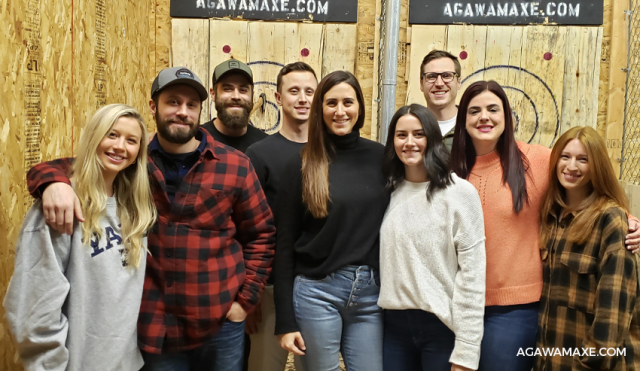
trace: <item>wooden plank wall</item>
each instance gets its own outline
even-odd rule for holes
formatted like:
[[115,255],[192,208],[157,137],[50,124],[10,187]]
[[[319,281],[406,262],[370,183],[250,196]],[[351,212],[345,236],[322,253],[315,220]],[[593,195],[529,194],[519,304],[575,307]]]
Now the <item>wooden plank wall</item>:
[[[607,137],[607,127],[610,133],[607,142],[615,168],[619,167],[615,153],[621,149],[621,134],[613,138],[613,133],[617,130],[622,133],[623,113],[610,111],[608,106],[610,89],[618,95],[624,95],[624,85],[625,77],[615,73],[627,65],[620,66],[622,60],[619,47],[612,57],[612,41],[626,42],[626,22],[619,22],[612,28],[614,12],[613,7],[615,2],[618,9],[628,7],[628,0],[616,1],[604,0],[604,23],[602,29],[601,42],[594,41],[600,45],[600,60],[594,59],[593,63],[599,64],[600,73],[598,78],[596,127],[603,137]],[[366,107],[367,118],[362,134],[377,139],[377,123],[376,119],[378,92],[377,79],[378,74],[379,18],[381,11],[381,0],[359,0],[358,10],[356,75],[362,85],[366,100],[372,104]],[[432,48],[444,48],[446,40],[443,36],[433,38],[438,34],[443,35],[442,26],[431,26],[433,35],[429,35],[418,29],[418,34],[428,38],[414,37],[420,43],[412,45],[414,27],[408,25],[408,0],[401,0],[400,34],[398,47],[399,55],[397,97],[397,108],[405,104],[411,91],[419,91],[419,86],[409,87],[417,83],[411,76],[415,76],[422,57]],[[521,48],[527,45],[528,27],[513,27],[508,39],[501,33],[505,28],[497,26],[488,26],[486,38],[487,42],[485,63],[492,64],[505,60],[520,66],[527,59],[527,52]],[[169,14],[169,0],[156,0],[150,15],[151,24],[156,26],[151,35],[157,41],[151,44],[152,50],[155,54],[153,75],[162,68],[174,65],[171,60],[171,24]],[[522,90],[526,81],[518,71],[511,70],[507,74],[506,81],[514,87]],[[568,61],[570,67],[583,67],[587,53],[572,54]],[[529,99],[512,96],[512,103],[516,109],[533,111],[522,102]],[[571,89],[567,89],[567,107],[580,106],[579,102],[572,98]],[[595,85],[595,81],[586,79],[581,71],[582,79],[575,78],[573,83],[579,80],[582,87]],[[523,139],[532,133],[530,121],[523,123]],[[585,49],[576,48],[577,42],[568,44],[565,33],[565,46],[572,51]],[[585,114],[592,115],[589,108],[583,107],[580,111],[581,121]],[[221,29],[222,33],[214,33],[213,27],[210,34],[225,38],[227,29]],[[416,102],[425,103],[419,93],[415,98]],[[583,65],[572,62],[583,56]],[[558,94],[565,95],[564,85]],[[597,66],[586,66],[596,72]],[[216,64],[211,57],[210,68]],[[561,102],[558,112],[562,112],[562,105],[566,102]],[[597,52],[598,46],[590,45]],[[616,66],[611,69],[612,59]],[[510,46],[520,44],[520,48]],[[560,59],[566,54],[561,52]],[[574,33],[570,38],[578,37]],[[568,117],[565,112],[564,120]],[[608,124],[607,119],[613,120]]]
[[[19,0],[0,2],[0,21],[3,25],[0,40],[2,80],[1,88],[3,100],[0,106],[0,226],[0,298],[4,298],[13,269],[15,243],[25,214],[32,202],[26,191],[25,175],[30,166],[43,160],[74,155],[76,144],[83,126],[99,105],[118,102],[129,104],[144,113],[150,127],[154,127],[148,108],[149,91],[156,69],[166,67],[166,42],[156,47],[154,42],[159,39],[166,40],[163,23],[154,21],[154,12],[158,9],[168,11],[168,0],[146,1],[112,0]],[[4,321],[4,309],[0,305],[0,371],[18,371],[23,369]]]
[[596,126],[598,109],[597,97],[599,80],[602,27],[526,26],[522,27],[466,25],[435,26],[413,25],[411,29],[411,48],[409,82],[406,103],[425,103],[419,84],[419,67],[424,56],[432,49],[444,49],[459,57],[462,67],[462,91],[472,83],[479,80],[496,80],[505,88],[518,119],[517,136],[520,140],[550,146],[556,138],[570,126],[583,125]]
[[[253,70],[255,87],[254,100],[257,100],[261,93],[265,93],[267,100],[264,112],[259,110],[250,118],[253,125],[270,133],[278,132],[280,123],[280,111],[275,103],[276,77],[283,65],[296,61],[304,61],[313,67],[319,78],[334,70],[348,70],[355,74],[356,68],[356,54],[357,26],[353,24],[321,24],[290,22],[270,22],[218,19],[205,20],[187,19],[172,19],[172,62],[173,66],[184,65],[193,69],[208,88],[211,84],[211,76],[216,65],[225,60],[233,57],[247,63]],[[215,108],[210,99],[200,121],[205,122],[216,116]]]
[[[188,19],[174,19],[167,23],[169,0],[155,0],[168,4],[156,6],[155,22],[161,26],[155,36],[164,35],[170,28],[169,49],[166,43],[167,38],[157,39],[156,46],[159,50],[155,54],[157,60],[162,60],[161,66],[191,65],[209,88],[213,68],[223,60],[233,57],[249,63],[260,84],[256,84],[255,101],[263,91],[268,101],[264,114],[259,110],[252,118],[252,123],[270,133],[277,131],[278,110],[273,96],[277,74],[282,65],[297,60],[304,61],[312,66],[320,78],[332,70],[345,69],[353,72],[360,82],[366,103],[373,102],[377,97],[377,74],[374,79],[374,53],[380,2],[375,0],[358,0],[358,24],[331,24],[288,22],[269,22],[223,19],[212,19],[208,21]],[[371,136],[372,105],[366,104],[366,120],[361,132],[366,138]],[[209,99],[201,117],[203,122],[216,116],[215,108]],[[194,34],[201,35],[207,28],[209,33],[208,40],[193,44]],[[403,7],[403,31],[406,35],[406,23],[408,7],[407,2]],[[201,45],[208,44],[208,63],[201,63],[202,54],[207,52]],[[402,64],[398,73],[404,77],[404,54],[402,54]],[[305,56],[300,52],[305,49],[310,53]],[[402,97],[397,101],[402,104]],[[229,47],[226,53],[225,45]]]

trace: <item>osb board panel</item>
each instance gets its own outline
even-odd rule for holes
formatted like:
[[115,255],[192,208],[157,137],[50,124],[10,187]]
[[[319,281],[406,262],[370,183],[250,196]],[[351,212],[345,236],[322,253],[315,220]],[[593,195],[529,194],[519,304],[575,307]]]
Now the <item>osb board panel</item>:
[[149,15],[150,23],[150,34],[154,42],[150,43],[150,55],[152,59],[151,72],[150,76],[152,80],[158,72],[163,69],[171,66],[171,57],[172,35],[170,11],[170,0],[151,0],[151,11]]
[[[112,103],[124,103],[132,106],[148,117],[147,124],[152,127],[148,109],[151,81],[146,74],[150,71],[150,51],[148,39],[148,22],[140,22],[140,19],[148,19],[149,7],[143,2],[132,2],[125,0],[108,1],[104,0],[87,0],[74,3],[74,60],[75,66],[73,70],[74,94],[73,114],[74,138],[78,139],[82,129],[99,106]],[[132,18],[133,13],[141,18]]]
[[408,21],[409,9],[408,11],[409,6],[408,2],[401,2],[400,15],[399,41],[398,52],[398,64],[396,93],[396,108],[398,109],[404,105],[404,97],[406,96],[408,85],[406,80],[409,55],[408,45],[410,40],[408,39],[409,27]]
[[[380,63],[380,42],[370,41],[359,41],[358,46],[358,57],[356,65],[357,74],[361,74],[369,68],[372,68],[371,83],[371,98],[366,102],[370,102],[370,111],[368,127],[366,121],[361,134],[368,132],[369,138],[376,141],[380,136],[380,124],[377,117],[379,108],[378,99],[380,99],[379,73]],[[375,10],[375,19],[374,28],[375,26],[374,40],[380,40],[381,36],[381,19],[382,7],[381,0],[377,0]],[[401,104],[405,104],[403,98],[406,93],[406,83],[403,79],[397,82],[399,87],[401,82],[405,87],[402,94],[396,94],[397,102],[399,99]],[[406,45],[406,26],[404,35],[405,47]],[[372,66],[367,68],[366,66]]]
[[[147,19],[149,10],[144,1],[140,2],[135,2],[127,0],[106,0],[107,15],[106,44],[107,103],[124,103],[134,107],[140,112],[148,112],[148,106],[152,81],[145,75],[149,68],[149,59],[144,57],[150,54],[147,23],[142,21]],[[132,56],[142,56],[137,58]]]
[[[144,111],[150,90],[149,21],[150,2],[90,0],[85,1],[69,0],[22,0],[11,2],[0,2],[0,18],[4,25],[0,39],[2,82],[0,90],[4,99],[0,111],[0,236],[0,297],[4,297],[13,269],[15,242],[25,214],[32,201],[25,189],[25,173],[33,163],[74,154],[80,132],[87,118],[95,112],[98,103],[124,102]],[[4,311],[0,306],[0,369],[10,371],[23,370],[4,321]]]
[[[96,111],[98,95],[106,89],[104,82],[99,81],[101,77],[96,77],[96,72],[100,69],[104,71],[104,66],[106,49],[100,47],[96,30],[96,17],[98,10],[98,1],[104,6],[104,0],[86,0],[74,3],[73,24],[73,60],[75,64],[73,68],[73,88],[74,92],[72,109],[73,123],[73,130],[71,134],[75,137],[79,137],[82,130],[91,114]],[[106,42],[106,25],[98,25],[105,32],[101,32],[101,43]],[[102,14],[106,15],[106,9],[101,8]],[[100,59],[98,53],[102,54]]]
[[[26,66],[28,53],[24,40],[30,32],[27,22],[27,1],[1,2],[0,21],[5,26],[0,29],[0,48],[3,52],[0,58],[0,71],[2,71],[0,89],[3,99],[0,110],[0,170],[0,296],[4,297],[14,267],[14,245],[20,229],[25,211],[23,201],[26,197],[24,176],[25,176],[24,156],[25,98],[24,91]],[[10,371],[18,371],[23,369],[18,363],[12,340],[4,320],[4,308],[0,305],[0,365],[0,369]]]
[[603,5],[603,33],[601,46],[600,69],[600,75],[598,91],[598,102],[597,125],[597,132],[605,138],[606,128],[607,111],[608,99],[608,92],[610,73],[610,53],[612,29],[612,0],[604,0]]
[[[350,45],[354,40],[358,44],[352,44],[353,52],[357,52],[357,58],[354,66],[355,70],[351,70],[358,80],[363,92],[363,96],[365,103],[365,119],[363,127],[360,132],[363,137],[372,138],[371,120],[374,114],[375,114],[370,103],[378,93],[374,91],[374,81],[378,78],[373,73],[374,68],[372,56],[370,52],[373,44],[379,39],[375,38],[378,23],[376,20],[377,0],[358,0],[358,22],[356,26],[356,32],[353,36],[353,41],[347,40]],[[329,39],[331,44],[334,39]]]
[[[209,58],[209,36],[210,32],[208,19],[172,19],[172,39],[173,43],[172,52],[172,61],[174,66],[185,66],[195,73],[200,79],[208,91],[210,85]],[[209,112],[209,108],[205,101],[201,112],[200,123],[208,122]]]
[[[25,173],[28,168],[44,159],[71,154],[68,136],[71,125],[69,94],[71,78],[69,66],[71,51],[69,0],[47,3],[35,0],[12,3],[18,7],[1,5],[7,12],[0,12],[0,18],[8,27],[4,28],[0,47],[4,51],[1,60],[3,75],[3,103],[0,107],[0,119],[2,129],[0,133],[0,180],[0,247],[0,297],[4,297],[13,269],[15,243],[25,214],[32,202],[25,189]],[[4,308],[0,309],[0,370],[22,370],[10,335],[4,322]]]
[[[170,0],[147,0],[149,3],[149,52],[149,73],[147,77],[150,85],[156,75],[163,69],[171,66],[170,60],[171,58],[171,31]],[[151,112],[147,110],[148,114],[145,116],[148,120],[147,125],[151,131],[155,131],[155,126],[153,122]]]
[[72,154],[73,147],[69,146],[70,138],[68,134],[72,132],[71,97],[72,76],[70,67],[72,56],[71,14],[69,10],[73,1],[67,0],[52,2],[42,2],[43,16],[41,20],[42,74],[41,104],[42,114],[40,128],[40,148],[43,160],[48,160]]
[[[432,26],[412,25],[411,30],[411,48],[409,80],[409,87],[406,97],[407,104],[414,103],[425,104],[423,94],[420,90],[419,67],[424,56],[432,49],[444,49],[459,57],[462,68],[462,87],[458,95],[458,102],[465,89],[472,83],[479,80],[495,80],[503,86],[512,104],[516,118],[516,135],[519,140],[550,146],[566,127],[578,124],[596,127],[597,102],[597,87],[600,75],[600,47],[603,28],[590,27],[526,26],[522,27],[500,26],[472,26],[466,25]],[[562,116],[563,107],[573,111]]]

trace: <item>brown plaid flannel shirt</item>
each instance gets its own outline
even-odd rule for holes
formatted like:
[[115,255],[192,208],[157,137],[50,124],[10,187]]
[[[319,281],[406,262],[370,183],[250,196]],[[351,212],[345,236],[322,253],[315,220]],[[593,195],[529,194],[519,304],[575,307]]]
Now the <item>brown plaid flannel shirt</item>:
[[[139,348],[148,353],[174,352],[196,348],[218,332],[233,301],[237,301],[248,312],[252,311],[258,301],[269,275],[274,252],[275,228],[271,212],[257,177],[248,158],[240,152],[216,142],[209,133],[200,129],[206,141],[206,147],[177,190],[172,203],[167,196],[164,176],[150,153],[149,160],[150,181],[159,216],[148,236],[148,247],[151,253],[147,258],[147,266],[138,326]],[[72,159],[61,159],[35,166],[28,174],[29,192],[38,198],[41,185],[53,182],[69,182],[67,175]]]
[[[609,207],[599,219],[585,244],[576,244],[567,240],[567,228],[574,218],[570,213],[560,222],[555,214],[547,216],[555,225],[554,236],[541,251],[544,283],[540,306],[537,347],[542,356],[537,356],[535,370],[541,371],[606,370],[640,370],[640,324],[639,320],[640,298],[638,288],[637,258],[626,249],[624,242],[628,227],[627,215],[619,207]],[[611,355],[610,347],[626,351],[626,356]],[[564,350],[571,351],[571,355],[557,355]],[[550,356],[545,351],[555,353]]]

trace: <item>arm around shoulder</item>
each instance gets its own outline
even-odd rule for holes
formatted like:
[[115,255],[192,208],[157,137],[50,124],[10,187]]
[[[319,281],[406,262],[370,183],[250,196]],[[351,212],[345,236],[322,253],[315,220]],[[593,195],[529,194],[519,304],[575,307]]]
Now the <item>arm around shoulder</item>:
[[43,211],[45,219],[50,227],[62,233],[71,234],[73,229],[74,217],[81,221],[84,221],[82,210],[79,201],[70,185],[70,181],[67,175],[73,163],[74,159],[70,158],[63,158],[57,160],[41,163],[33,167],[28,173],[27,178],[30,193],[37,198],[43,197]]
[[75,159],[71,158],[63,158],[55,160],[40,163],[32,167],[27,174],[27,183],[30,194],[35,198],[40,198],[44,190],[49,184],[57,182],[62,182],[67,184],[71,184],[68,177],[69,171]]

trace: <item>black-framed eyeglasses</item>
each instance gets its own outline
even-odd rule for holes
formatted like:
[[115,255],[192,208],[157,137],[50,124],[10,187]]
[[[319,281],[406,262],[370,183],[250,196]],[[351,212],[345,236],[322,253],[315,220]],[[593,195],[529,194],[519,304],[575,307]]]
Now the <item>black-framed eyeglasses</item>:
[[457,74],[456,72],[455,72],[448,71],[439,73],[433,72],[426,72],[422,74],[422,78],[427,82],[432,83],[436,82],[439,76],[442,78],[443,82],[448,83],[453,81]]

